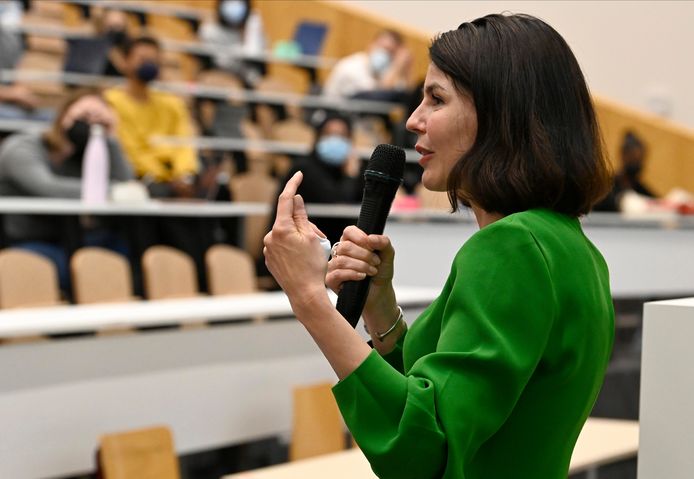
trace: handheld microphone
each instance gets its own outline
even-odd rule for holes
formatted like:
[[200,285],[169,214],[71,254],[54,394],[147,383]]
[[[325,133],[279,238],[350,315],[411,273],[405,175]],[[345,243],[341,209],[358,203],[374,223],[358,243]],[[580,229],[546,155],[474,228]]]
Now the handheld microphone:
[[[392,145],[382,144],[376,147],[367,165],[364,175],[365,183],[360,213],[358,219],[357,226],[367,234],[382,234],[391,205],[398,188],[402,182],[405,163],[405,153],[403,149]],[[362,281],[349,281],[344,283],[338,295],[337,309],[353,327],[356,327],[362,312],[368,293],[371,277],[367,276]]]

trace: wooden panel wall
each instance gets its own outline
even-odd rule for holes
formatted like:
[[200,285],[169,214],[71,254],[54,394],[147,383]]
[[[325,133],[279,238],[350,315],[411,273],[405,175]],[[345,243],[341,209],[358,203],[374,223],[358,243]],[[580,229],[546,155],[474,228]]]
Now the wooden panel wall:
[[642,112],[606,98],[594,95],[595,106],[603,133],[608,154],[617,169],[619,165],[619,152],[625,131],[631,130],[643,140],[647,147],[647,161],[644,171],[644,181],[658,193],[663,195],[673,188],[683,188],[694,193],[694,131],[649,113]]
[[[297,24],[302,21],[313,21],[326,23],[329,27],[322,54],[327,57],[339,58],[366,48],[378,32],[385,28],[391,28],[401,33],[407,46],[412,50],[414,58],[413,73],[413,80],[423,79],[428,63],[428,52],[429,35],[425,32],[382,18],[356,6],[330,2],[325,0],[299,0],[293,1],[259,0],[254,2],[254,6],[261,14],[266,32],[271,43],[292,38]],[[324,80],[328,72],[324,71],[319,74],[319,79]]]

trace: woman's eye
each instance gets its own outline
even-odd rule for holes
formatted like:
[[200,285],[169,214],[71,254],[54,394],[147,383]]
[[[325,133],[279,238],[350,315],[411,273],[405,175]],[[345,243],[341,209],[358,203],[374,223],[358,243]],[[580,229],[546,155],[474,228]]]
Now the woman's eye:
[[431,96],[432,102],[436,105],[438,105],[443,103],[443,100],[437,96],[433,95]]

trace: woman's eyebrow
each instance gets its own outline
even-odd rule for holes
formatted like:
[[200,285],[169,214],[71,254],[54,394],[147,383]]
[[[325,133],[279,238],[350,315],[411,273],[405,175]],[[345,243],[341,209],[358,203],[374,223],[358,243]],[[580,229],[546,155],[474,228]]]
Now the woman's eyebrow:
[[433,91],[438,89],[439,90],[445,91],[445,88],[437,82],[435,82],[428,84],[423,90],[424,94],[429,94],[433,93]]

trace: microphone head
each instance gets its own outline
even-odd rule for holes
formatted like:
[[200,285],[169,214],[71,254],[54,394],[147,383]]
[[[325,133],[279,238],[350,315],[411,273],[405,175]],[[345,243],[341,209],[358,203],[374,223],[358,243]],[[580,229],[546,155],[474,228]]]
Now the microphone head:
[[405,152],[402,148],[393,145],[385,144],[380,144],[374,150],[371,157],[366,166],[366,170],[376,172],[381,176],[393,179],[401,183],[404,173],[405,161],[406,157]]

